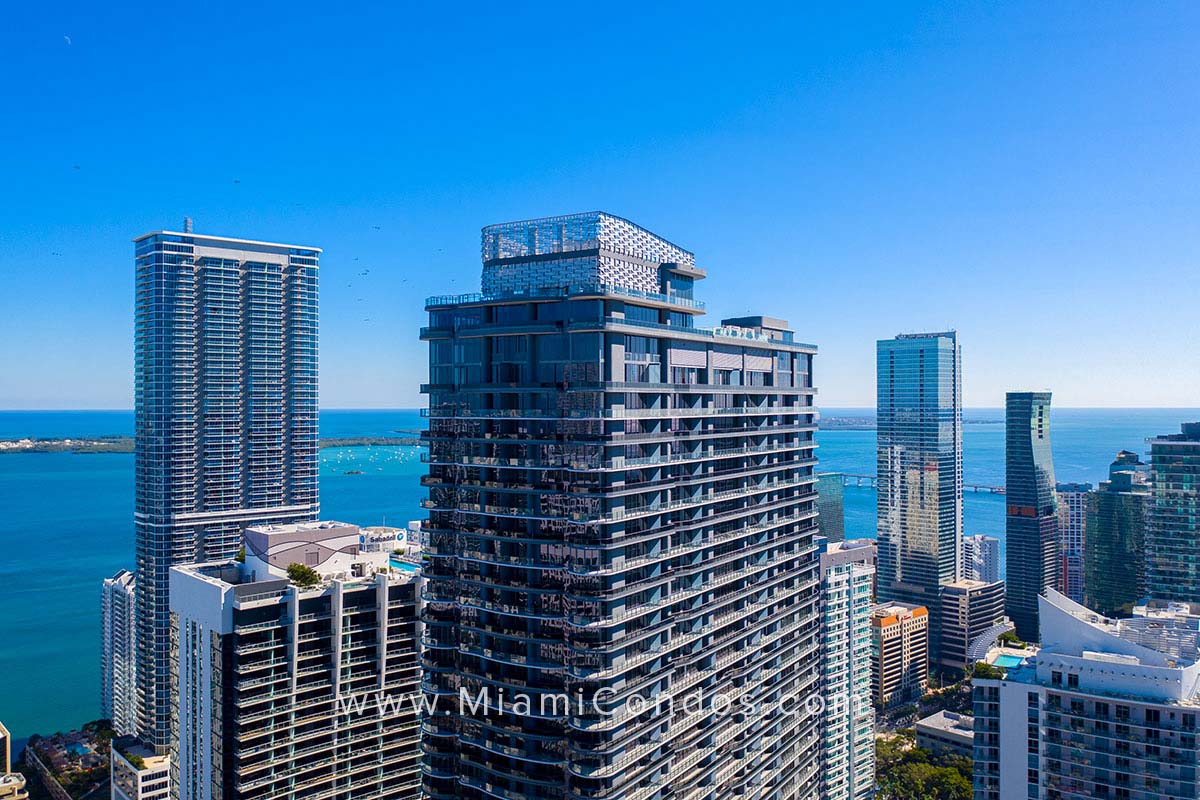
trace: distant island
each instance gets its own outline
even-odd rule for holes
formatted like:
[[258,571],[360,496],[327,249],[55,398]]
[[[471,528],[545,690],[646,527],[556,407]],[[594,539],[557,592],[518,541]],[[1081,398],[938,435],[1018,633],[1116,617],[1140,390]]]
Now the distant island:
[[[29,438],[0,440],[0,454],[15,453],[47,453],[68,452],[77,454],[134,453],[134,438],[127,436],[100,436],[84,438]],[[387,446],[415,446],[423,444],[418,431],[404,431],[405,436],[322,438],[319,442],[320,448]]]

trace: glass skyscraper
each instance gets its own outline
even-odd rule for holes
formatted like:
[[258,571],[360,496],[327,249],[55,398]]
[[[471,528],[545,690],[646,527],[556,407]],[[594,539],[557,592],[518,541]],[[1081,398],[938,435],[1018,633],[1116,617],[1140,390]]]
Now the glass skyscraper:
[[1050,392],[1008,392],[1006,398],[1006,610],[1016,627],[1017,634],[1027,641],[1038,641],[1038,596],[1059,585],[1059,556],[1057,503],[1050,439]]
[[1133,452],[1121,451],[1110,467],[1109,480],[1100,483],[1098,489],[1087,494],[1088,506],[1084,561],[1083,604],[1097,613],[1110,617],[1130,617],[1137,603],[1146,597],[1145,569],[1146,565],[1145,536],[1147,518],[1151,497],[1144,466]]
[[[514,800],[568,798],[808,798],[819,792],[819,714],[784,714],[778,703],[818,691],[819,575],[815,549],[813,347],[794,341],[786,322],[763,317],[728,319],[715,329],[695,326],[704,307],[692,291],[703,275],[689,252],[624,219],[600,212],[489,226],[483,230],[483,293],[428,299],[429,345],[428,547],[424,661],[426,702],[437,705],[424,722],[424,791],[428,797]],[[747,713],[722,713],[724,700],[748,707]]]
[[930,653],[938,653],[941,588],[959,578],[962,528],[962,459],[961,354],[955,332],[903,334],[877,343],[878,599],[927,607],[930,619]]
[[1200,422],[1184,423],[1179,434],[1161,436],[1151,440],[1151,480],[1152,496],[1146,544],[1147,554],[1146,577],[1148,594],[1155,599],[1200,603]]
[[817,488],[818,492],[819,532],[830,542],[840,542],[845,540],[845,523],[843,477],[842,473],[820,473],[818,477]]
[[171,693],[168,576],[173,565],[228,559],[237,553],[242,530],[247,524],[314,520],[318,512],[317,346],[317,272],[320,249],[194,234],[186,224],[183,232],[157,231],[135,238],[136,297],[135,344],[135,515],[139,714],[139,737],[161,753],[169,746]]

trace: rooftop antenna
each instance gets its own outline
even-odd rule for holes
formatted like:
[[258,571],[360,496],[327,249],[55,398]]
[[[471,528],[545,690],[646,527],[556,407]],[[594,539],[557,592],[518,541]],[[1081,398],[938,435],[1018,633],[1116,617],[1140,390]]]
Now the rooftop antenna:
[[193,222],[191,216],[185,216],[184,220],[183,233],[193,233]]

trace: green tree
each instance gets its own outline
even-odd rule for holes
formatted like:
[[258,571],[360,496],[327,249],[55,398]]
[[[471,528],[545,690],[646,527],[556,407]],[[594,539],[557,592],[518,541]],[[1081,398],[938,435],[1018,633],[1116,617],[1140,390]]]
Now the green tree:
[[972,760],[960,756],[945,754],[936,755],[915,746],[913,733],[906,730],[895,736],[876,738],[878,800],[972,800]]
[[1005,674],[1003,670],[990,664],[981,661],[974,664],[973,675],[976,678],[989,679],[1002,679]]
[[321,582],[321,576],[317,571],[305,565],[297,563],[291,563],[287,568],[287,574],[289,579],[298,586],[305,588],[310,588],[317,585]]

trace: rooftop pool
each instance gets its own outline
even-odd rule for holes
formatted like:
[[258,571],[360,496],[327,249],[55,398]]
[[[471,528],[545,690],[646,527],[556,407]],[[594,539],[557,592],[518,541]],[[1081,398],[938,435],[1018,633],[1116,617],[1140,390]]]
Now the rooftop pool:
[[1023,658],[1015,655],[1002,654],[1002,655],[997,656],[992,665],[1001,668],[1009,668],[1019,666],[1024,660]]

